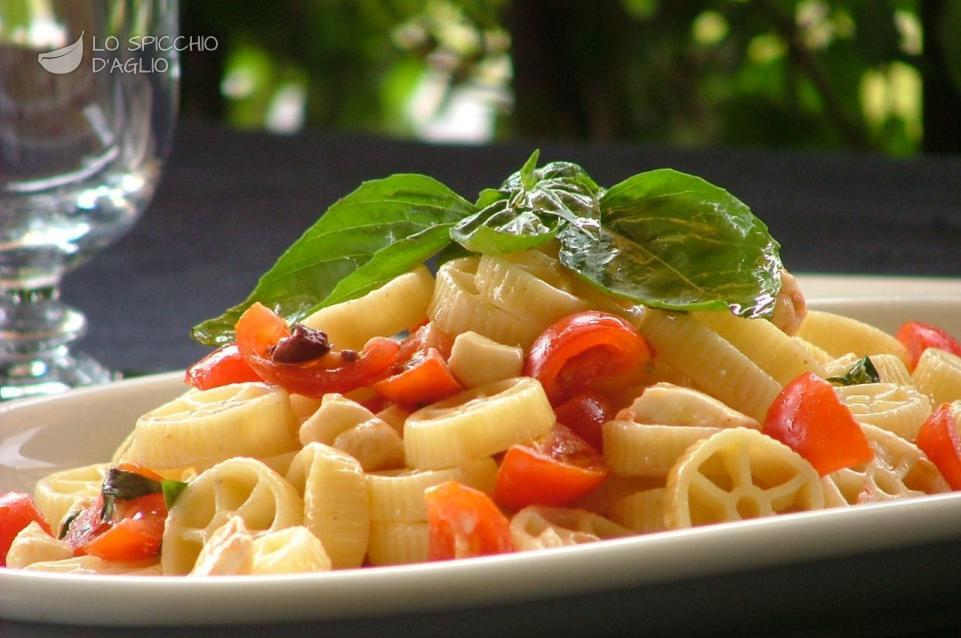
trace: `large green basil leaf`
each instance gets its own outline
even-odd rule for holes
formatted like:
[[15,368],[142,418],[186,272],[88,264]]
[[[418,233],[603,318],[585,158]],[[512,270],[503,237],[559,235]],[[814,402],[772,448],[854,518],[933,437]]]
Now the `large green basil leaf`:
[[678,310],[728,309],[741,317],[762,317],[771,315],[780,283],[779,244],[771,237],[764,223],[754,216],[746,205],[726,191],[700,178],[669,169],[661,169],[635,175],[609,189],[600,199],[600,221],[565,228],[559,235],[561,243],[560,260],[566,265],[611,294],[654,307]]
[[299,321],[320,307],[358,297],[416,266],[446,247],[450,241],[449,230],[454,223],[475,212],[473,205],[433,178],[415,174],[397,174],[386,178],[364,182],[358,189],[336,202],[293,244],[286,250],[243,302],[227,310],[222,315],[195,326],[191,334],[197,341],[210,345],[222,345],[233,340],[233,327],[240,315],[255,302],[261,302],[291,322]]
[[535,151],[520,169],[505,180],[499,189],[486,189],[482,191],[476,204],[478,212],[460,221],[451,231],[451,238],[469,251],[491,254],[503,254],[535,248],[553,239],[560,228],[569,223],[578,224],[585,218],[596,218],[599,210],[598,203],[601,189],[580,166],[567,162],[553,162],[536,169],[539,151]]

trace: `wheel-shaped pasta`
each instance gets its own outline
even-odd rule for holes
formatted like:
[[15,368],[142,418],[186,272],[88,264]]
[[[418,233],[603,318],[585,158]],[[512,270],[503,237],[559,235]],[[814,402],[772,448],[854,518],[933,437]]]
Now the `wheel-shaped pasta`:
[[936,467],[915,445],[891,432],[871,425],[862,424],[862,429],[874,453],[874,458],[868,463],[836,471],[825,477],[833,482],[844,501],[848,504],[871,502],[945,492],[951,490]]
[[213,533],[235,515],[241,518],[245,526],[253,533],[278,530],[300,524],[303,519],[303,501],[291,485],[263,463],[254,459],[238,457],[226,460],[204,471],[188,484],[169,511],[164,532],[161,559],[164,573],[170,575],[183,575],[192,570],[202,549]]
[[609,469],[617,475],[628,476],[666,477],[677,461],[691,445],[718,432],[721,428],[697,426],[681,426],[637,423],[632,421],[612,420],[603,424],[602,429],[604,458]]
[[320,539],[335,569],[357,567],[361,565],[367,551],[369,531],[369,510],[366,484],[363,471],[358,461],[345,452],[320,443],[310,443],[299,452],[291,463],[286,478],[303,497],[304,526]]
[[396,277],[382,286],[357,299],[343,302],[321,309],[304,319],[302,323],[312,328],[324,331],[337,349],[361,349],[370,338],[377,336],[389,337],[412,326],[418,325],[426,319],[426,310],[434,289],[434,279],[425,266],[419,266],[411,272]]
[[738,317],[727,311],[693,313],[694,318],[721,336],[754,362],[763,370],[781,384],[785,385],[808,371],[824,377],[824,370],[810,352],[801,346],[772,322],[760,319],[747,319]]
[[733,409],[711,396],[691,388],[664,382],[659,382],[644,389],[640,396],[634,400],[627,413],[632,421],[638,423],[664,425],[713,427],[717,428],[740,427],[760,428],[760,424],[755,420]]
[[652,309],[646,309],[638,330],[650,341],[659,358],[663,358],[667,364],[693,380],[697,386],[731,407],[759,421],[763,421],[768,408],[781,390],[781,385],[736,348],[716,333],[689,316],[674,314]]
[[61,560],[43,561],[30,564],[24,569],[32,571],[61,574],[88,575],[158,576],[163,576],[161,566],[154,561],[141,561],[133,562],[109,561],[90,555],[83,555]]
[[568,508],[537,506],[528,506],[519,511],[511,518],[510,527],[512,542],[516,551],[524,551],[569,546],[631,535],[630,530],[608,519],[585,510]]
[[534,274],[514,264],[502,257],[494,255],[485,255],[480,258],[475,277],[475,284],[482,298],[511,315],[525,321],[532,323],[542,331],[559,319],[588,309],[588,304],[574,295],[543,280]]
[[740,428],[723,430],[691,446],[669,473],[664,496],[665,526],[670,529],[755,518],[785,513],[821,509],[824,503],[824,492],[817,472],[805,459],[783,444],[755,430]]
[[875,327],[855,319],[823,311],[809,311],[796,334],[837,358],[853,351],[858,357],[883,353],[895,355],[905,362],[909,359],[905,348],[891,335]]
[[936,405],[946,402],[961,400],[961,357],[937,348],[928,348],[921,356],[912,374],[916,386],[931,398]]
[[155,409],[140,417],[135,425],[135,441],[121,461],[136,463],[155,470],[193,466],[199,470],[233,457],[265,458],[294,450],[297,446],[297,420],[291,409],[287,392],[280,388],[262,383],[249,382],[222,386],[199,392],[186,394]]
[[456,335],[469,331],[473,331],[500,343],[527,348],[542,330],[528,320],[520,319],[497,307],[481,296],[476,286],[475,277],[478,261],[477,257],[464,257],[447,262],[438,270],[434,292],[427,313],[432,323],[447,334]]
[[664,488],[654,488],[634,493],[617,501],[610,506],[609,515],[611,520],[638,534],[650,533],[665,530],[664,519]]
[[50,525],[53,533],[57,535],[67,514],[95,499],[100,492],[101,486],[109,465],[104,463],[65,470],[48,475],[37,482],[34,492],[34,499],[38,508]]
[[296,526],[268,533],[254,539],[252,574],[286,574],[328,571],[332,568],[331,562],[321,541],[304,526]]
[[475,332],[470,331],[456,335],[448,362],[451,372],[467,388],[477,387],[489,383],[521,375],[524,361],[524,351],[520,348],[501,344]]
[[835,391],[860,424],[870,424],[891,432],[910,441],[914,440],[921,425],[932,411],[931,403],[927,396],[910,386],[895,385],[890,383],[872,383],[838,387]]
[[453,467],[469,460],[484,458],[505,450],[512,445],[530,440],[546,433],[555,423],[554,412],[540,383],[531,377],[519,377],[489,384],[460,393],[443,401],[430,405],[411,414],[406,421],[404,431],[405,456],[409,467],[420,469],[439,469]]

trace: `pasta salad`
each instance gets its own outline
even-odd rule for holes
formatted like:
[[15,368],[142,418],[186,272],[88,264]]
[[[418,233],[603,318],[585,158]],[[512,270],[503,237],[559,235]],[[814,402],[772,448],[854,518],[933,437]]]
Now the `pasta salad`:
[[194,338],[216,348],[185,372],[189,391],[141,416],[109,461],[54,473],[38,481],[33,494],[0,493],[0,566],[61,573],[176,575],[286,574],[452,559],[540,549],[961,489],[961,343],[939,327],[911,320],[892,335],[849,317],[807,309],[802,292],[779,259],[779,245],[743,202],[700,178],[669,170],[648,171],[604,190],[578,165],[557,161],[538,168],[536,152],[518,172],[471,203],[430,177],[404,174],[367,182],[332,206],[265,274],[245,301],[194,328]]

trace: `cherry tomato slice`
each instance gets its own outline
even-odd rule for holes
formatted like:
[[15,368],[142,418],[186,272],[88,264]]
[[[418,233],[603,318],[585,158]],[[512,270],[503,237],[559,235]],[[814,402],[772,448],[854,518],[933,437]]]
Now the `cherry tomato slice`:
[[235,383],[250,382],[262,380],[246,361],[236,344],[229,344],[211,352],[192,365],[186,372],[186,382],[201,390],[206,390],[212,388]]
[[603,394],[597,393],[578,393],[554,409],[558,422],[568,427],[576,434],[596,449],[602,449],[602,424],[613,418],[616,413],[613,402]]
[[400,366],[400,370],[389,377],[373,384],[372,388],[381,395],[392,401],[406,405],[418,405],[436,402],[460,392],[463,388],[453,375],[441,354],[434,348],[430,348],[425,352],[418,352]]
[[849,410],[840,400],[831,384],[811,372],[801,375],[785,387],[769,408],[762,429],[763,433],[784,443],[810,462],[822,476],[843,468],[867,462],[873,458],[873,453],[861,429]]
[[924,351],[929,348],[937,348],[961,357],[961,343],[943,329],[931,324],[913,321],[908,321],[901,325],[895,336],[908,351],[910,368],[914,369]]
[[482,492],[454,481],[449,481],[428,489],[425,493],[429,533],[428,560],[446,560],[512,552],[513,548],[508,520],[489,497]]
[[0,567],[5,567],[7,554],[16,536],[32,522],[37,522],[45,532],[50,533],[50,527],[42,515],[36,507],[32,498],[29,494],[14,492],[7,492],[0,495]]
[[607,476],[607,468],[599,452],[563,425],[556,423],[551,432],[529,445],[513,445],[505,454],[497,474],[493,498],[500,505],[509,509],[518,510],[529,505],[563,506],[581,497],[600,485]]
[[361,353],[330,352],[314,360],[304,363],[291,364],[272,361],[269,357],[269,348],[291,333],[283,319],[259,303],[254,303],[240,318],[235,327],[238,347],[248,364],[263,380],[282,387],[291,392],[319,399],[325,394],[332,392],[344,393],[370,384],[385,377],[398,358],[399,347],[397,343],[389,339],[376,337],[368,341]]
[[944,403],[928,417],[919,430],[916,439],[917,445],[937,467],[953,490],[961,490],[961,433],[958,429],[961,425],[952,413],[950,404]]
[[598,311],[584,311],[559,320],[546,329],[532,344],[525,366],[524,374],[539,379],[553,405],[557,405],[579,392],[600,391],[638,384],[644,378],[652,353],[646,341],[625,319]]

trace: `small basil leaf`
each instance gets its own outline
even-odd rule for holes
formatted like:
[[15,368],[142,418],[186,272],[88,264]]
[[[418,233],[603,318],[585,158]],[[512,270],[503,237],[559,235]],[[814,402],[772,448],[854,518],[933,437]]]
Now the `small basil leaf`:
[[178,497],[188,484],[186,482],[174,480],[163,480],[160,482],[165,504],[168,509],[172,507]]
[[101,520],[106,521],[112,518],[117,500],[128,500],[163,491],[160,482],[136,473],[122,470],[116,467],[112,467],[108,471],[102,484],[101,491],[103,498],[103,507],[101,511]]
[[58,537],[59,541],[65,539],[73,522],[75,521],[84,510],[83,508],[78,508],[72,512],[63,520]]
[[498,190],[484,189],[477,200],[478,212],[460,221],[451,231],[451,238],[467,249],[474,252],[499,254],[516,252],[537,247],[553,239],[559,230],[568,224],[581,224],[582,220],[596,218],[599,210],[598,201],[601,189],[580,166],[567,162],[553,162],[535,169],[540,151],[535,151],[520,170],[511,175]]
[[869,357],[865,356],[854,364],[849,371],[842,376],[826,378],[832,384],[844,386],[856,385],[880,382],[880,376],[873,363]]
[[769,235],[767,228],[746,205],[726,191],[700,178],[668,169],[661,169],[638,174],[612,187],[601,197],[599,221],[584,221],[578,226],[568,226],[559,236],[562,246],[560,253],[561,262],[610,294],[654,307],[684,311],[730,309],[735,315],[751,318],[769,316],[773,311],[775,298],[780,286],[779,244]]
[[[195,326],[192,332],[193,339],[208,345],[223,345],[233,340],[233,327],[240,315],[253,303],[259,301],[293,323],[320,307],[359,296],[396,276],[404,273],[446,245],[447,227],[475,211],[473,205],[433,178],[415,174],[397,174],[386,178],[365,182],[355,191],[334,203],[308,230],[285,251],[243,302],[229,309],[221,315]],[[445,227],[443,233],[435,229],[439,226]]]

